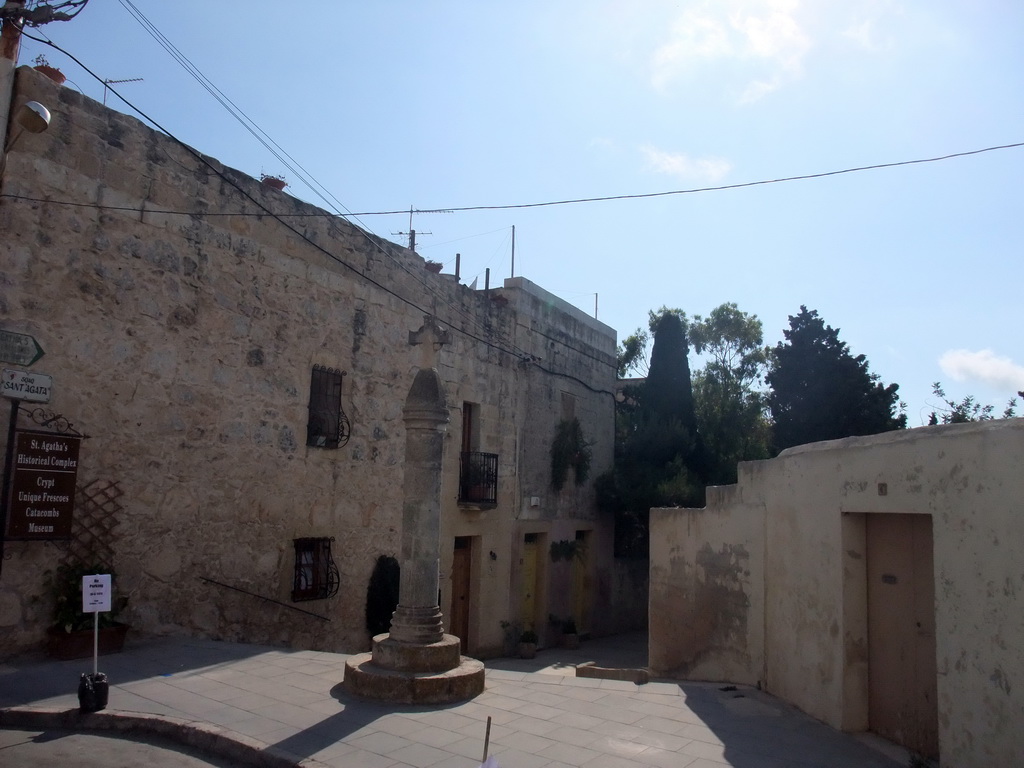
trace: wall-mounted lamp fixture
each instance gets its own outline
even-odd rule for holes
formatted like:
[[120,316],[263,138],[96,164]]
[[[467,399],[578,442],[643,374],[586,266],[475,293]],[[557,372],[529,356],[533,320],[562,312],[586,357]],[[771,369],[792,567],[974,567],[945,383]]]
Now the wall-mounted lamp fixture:
[[32,133],[40,133],[46,130],[49,125],[51,118],[49,110],[40,103],[33,101],[29,101],[19,107],[15,119],[22,128]]
[[2,174],[6,166],[7,153],[11,150],[22,134],[26,132],[38,134],[46,130],[50,123],[51,116],[49,110],[39,102],[30,101],[21,105],[14,116],[14,122],[21,128],[11,138],[4,149],[3,157],[0,161],[0,174]]

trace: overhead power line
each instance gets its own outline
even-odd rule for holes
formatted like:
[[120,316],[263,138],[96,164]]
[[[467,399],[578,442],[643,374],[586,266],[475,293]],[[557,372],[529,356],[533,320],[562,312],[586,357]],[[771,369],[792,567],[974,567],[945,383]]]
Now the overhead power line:
[[[416,209],[413,212],[418,214],[520,209],[623,200],[651,198],[728,190],[788,182],[821,178],[859,172],[935,162],[1006,149],[1024,147],[1024,142],[1013,143],[959,152],[933,157],[854,167],[838,170],[724,185],[657,192],[568,199],[532,203],[465,206],[446,206],[442,208]],[[409,213],[408,209],[368,212],[360,212],[361,216]]]
[[[726,185],[649,193],[570,199],[534,203],[440,208],[411,209],[413,214],[445,213],[516,209],[633,199],[638,199],[728,190],[787,182],[820,178],[857,172],[941,161],[1000,150],[1024,147],[1024,142],[1013,143],[954,153],[935,157],[871,165],[818,173]],[[232,213],[213,213],[198,211],[160,211],[169,214],[209,216],[265,216],[265,210],[247,212],[243,211]],[[356,212],[347,215],[353,216],[394,215],[409,215],[410,209]],[[298,214],[290,212],[284,215],[300,217],[334,216],[329,213]],[[108,208],[116,208],[112,206],[96,206]]]

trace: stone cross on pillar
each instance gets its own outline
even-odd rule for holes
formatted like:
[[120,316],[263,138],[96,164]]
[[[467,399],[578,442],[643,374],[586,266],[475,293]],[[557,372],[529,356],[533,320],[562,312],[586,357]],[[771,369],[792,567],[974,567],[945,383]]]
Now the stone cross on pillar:
[[443,637],[442,615],[438,603],[440,540],[440,505],[443,440],[449,419],[444,387],[434,366],[438,350],[451,339],[449,332],[439,327],[432,316],[426,315],[422,328],[409,334],[409,344],[423,347],[422,366],[415,377],[403,410],[406,432],[406,445],[399,605],[392,616],[390,639],[401,643],[426,644],[440,642]]
[[421,345],[421,361],[420,368],[425,369],[435,368],[437,354],[443,345],[450,342],[450,332],[438,325],[434,317],[430,315],[424,315],[424,323],[418,331],[409,331],[409,344],[413,346]]

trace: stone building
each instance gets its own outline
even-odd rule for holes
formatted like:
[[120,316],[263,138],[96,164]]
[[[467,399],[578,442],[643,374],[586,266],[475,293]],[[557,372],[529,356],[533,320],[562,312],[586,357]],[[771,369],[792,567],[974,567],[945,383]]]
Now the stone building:
[[[12,113],[29,99],[46,105],[53,116],[47,132],[19,135],[0,178],[0,330],[34,336],[46,353],[30,370],[53,378],[52,399],[35,410],[61,415],[83,433],[77,481],[80,488],[113,488],[115,512],[95,546],[110,548],[120,593],[129,600],[122,617],[138,630],[353,652],[369,647],[364,615],[369,577],[379,556],[399,554],[404,444],[402,405],[422,358],[408,338],[430,315],[452,335],[435,360],[451,408],[443,470],[441,601],[449,631],[462,637],[466,652],[483,657],[500,653],[518,627],[534,626],[548,644],[558,639],[548,616],[575,618],[585,631],[603,635],[623,629],[616,604],[635,606],[639,587],[612,559],[611,523],[596,514],[592,479],[612,463],[615,331],[520,277],[489,291],[470,290],[453,275],[433,274],[418,255],[236,171],[24,67],[16,71]],[[68,555],[63,548],[39,541],[8,541],[0,586],[0,655],[37,645],[50,619],[42,575]],[[577,420],[592,457],[590,479],[552,488],[550,448],[560,422]],[[99,519],[79,507],[73,551],[96,531]],[[18,428],[41,428],[25,403]]]
[[654,674],[757,685],[838,729],[872,732],[957,768],[1018,765],[1024,752],[1024,643],[1024,481],[1019,466],[1024,450],[1024,418],[913,429],[799,446],[769,461],[740,463],[737,485],[708,490],[706,509],[651,510],[650,665]]

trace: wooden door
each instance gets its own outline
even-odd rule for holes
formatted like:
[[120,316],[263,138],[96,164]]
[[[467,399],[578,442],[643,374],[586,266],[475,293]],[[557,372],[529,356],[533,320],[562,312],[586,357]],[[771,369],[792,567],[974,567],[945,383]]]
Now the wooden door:
[[868,514],[866,519],[868,598],[869,684],[869,726],[871,731],[934,760],[938,756],[937,678],[933,550],[931,517],[927,515],[895,514]]
[[471,595],[471,566],[472,542],[471,537],[455,537],[452,576],[452,600],[449,632],[460,638],[461,653],[467,653],[467,643],[469,632],[469,623]]

